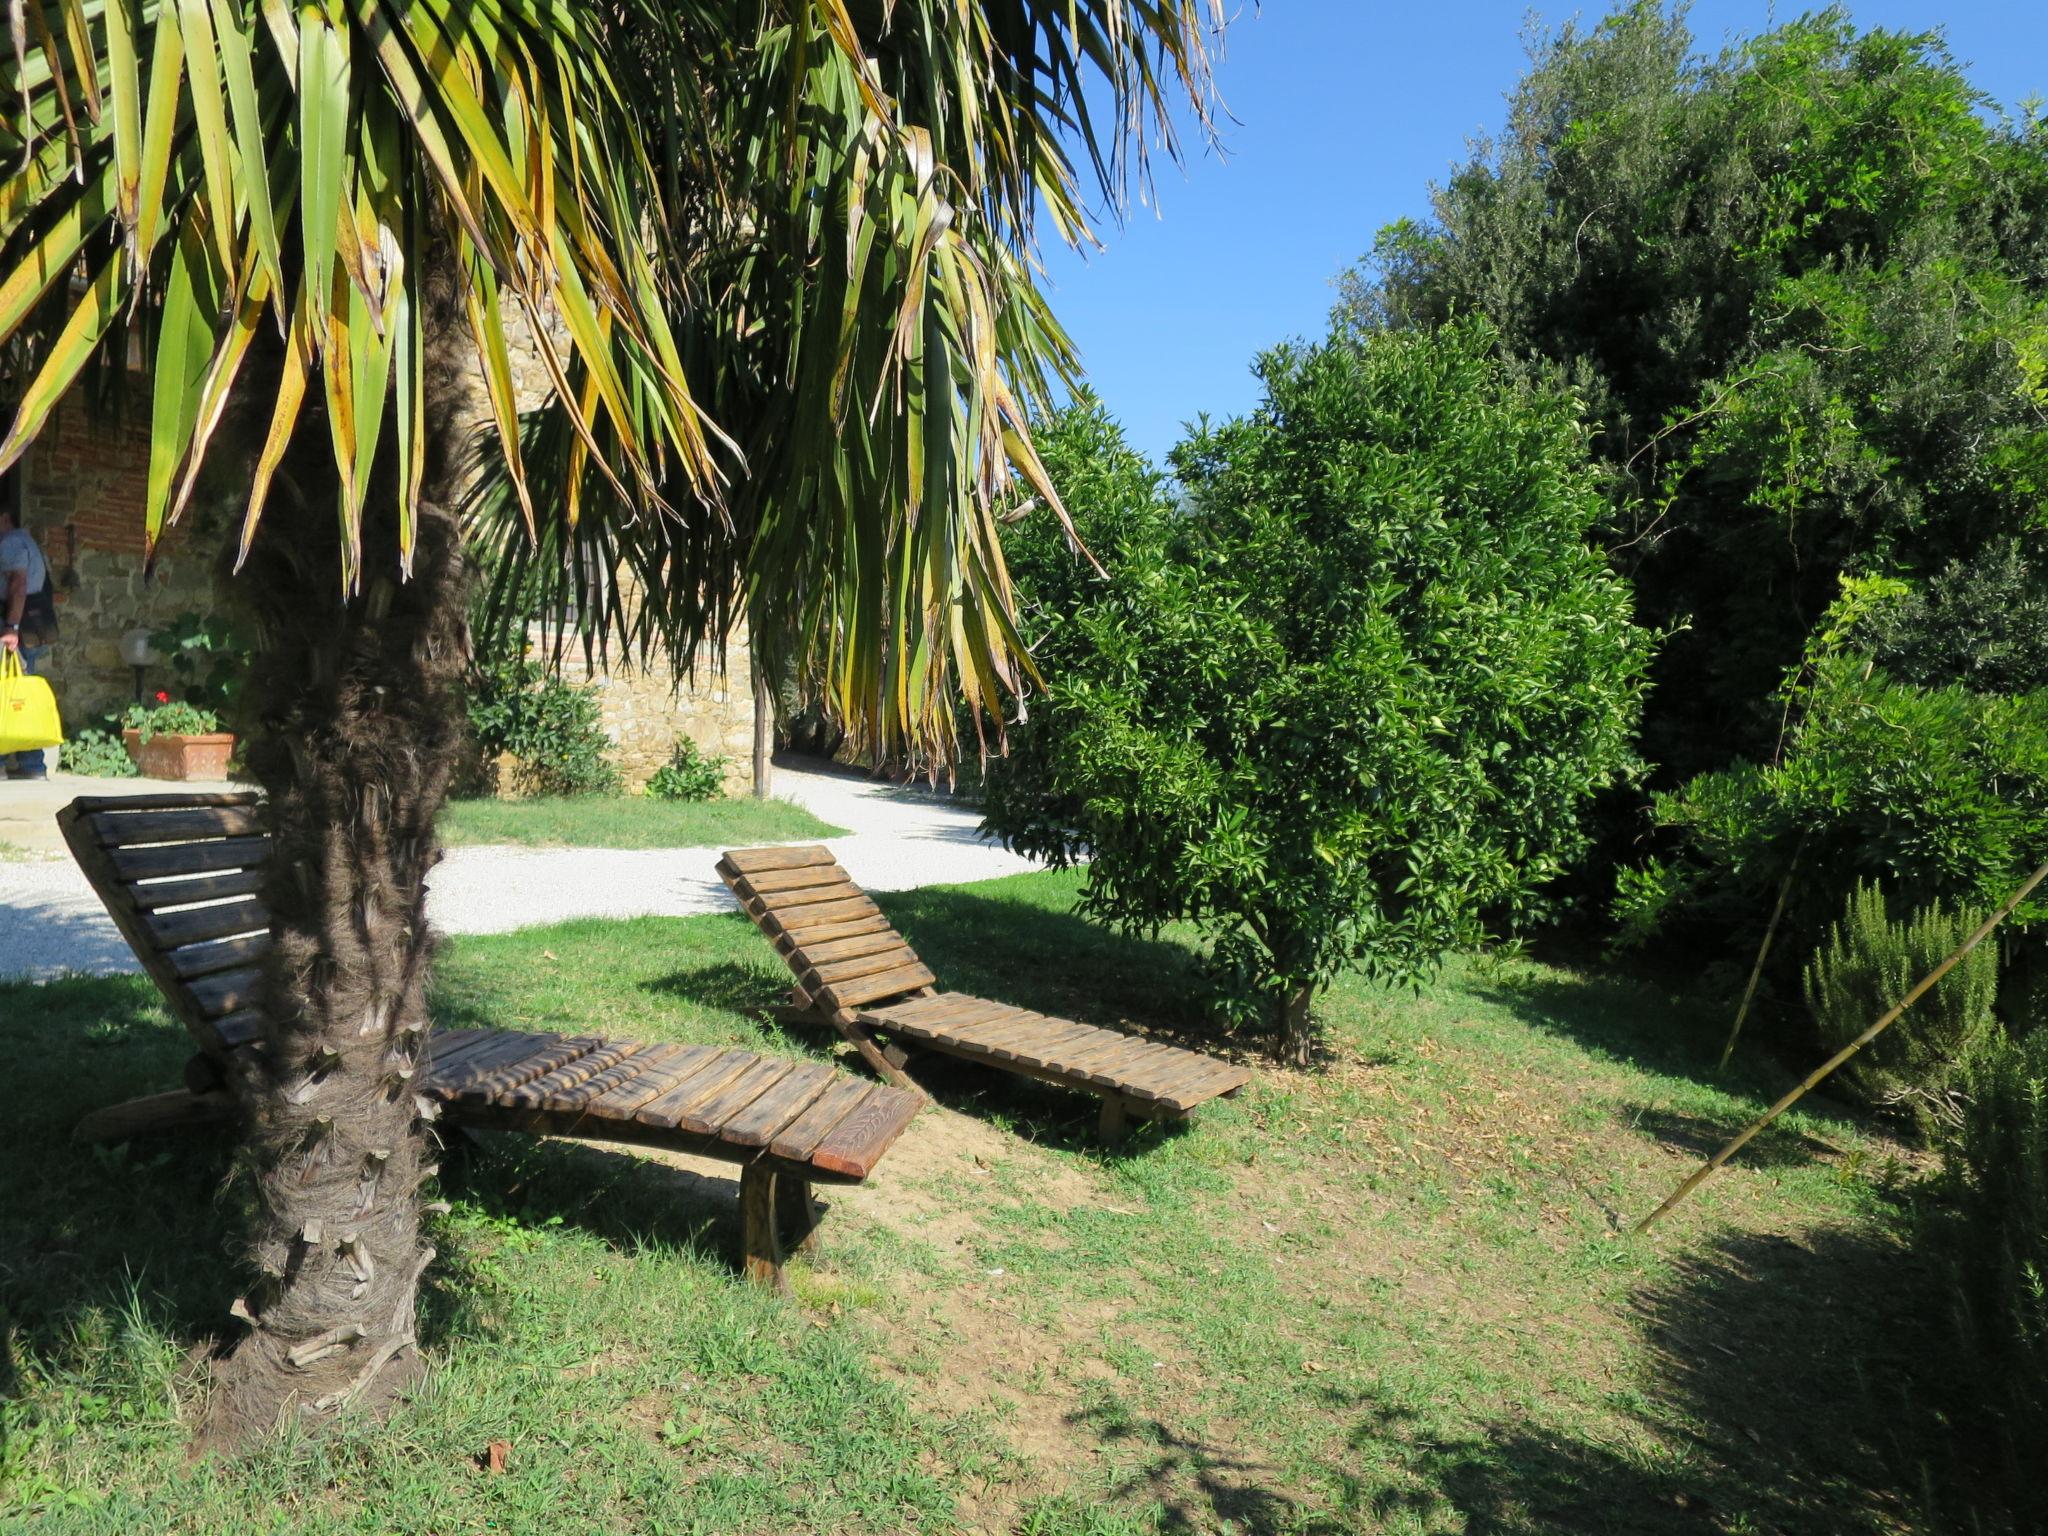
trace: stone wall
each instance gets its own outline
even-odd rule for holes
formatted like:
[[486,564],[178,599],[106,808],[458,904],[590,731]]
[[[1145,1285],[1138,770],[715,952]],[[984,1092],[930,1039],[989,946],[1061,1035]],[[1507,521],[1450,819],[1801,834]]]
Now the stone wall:
[[617,659],[593,678],[578,652],[564,657],[561,672],[566,680],[597,689],[603,726],[629,789],[637,792],[670,759],[677,738],[687,736],[703,754],[725,758],[725,784],[729,793],[745,793],[750,789],[754,715],[747,638],[743,629],[732,638],[722,671],[712,658],[701,657],[694,677],[679,678],[664,662],[643,670]]
[[[166,535],[150,574],[144,575],[143,511],[149,451],[144,396],[138,389],[136,417],[120,427],[90,420],[78,398],[66,400],[26,458],[22,486],[24,522],[46,552],[59,585],[61,643],[52,651],[50,673],[68,729],[75,729],[134,700],[135,673],[119,660],[119,637],[130,628],[159,628],[184,612],[212,608],[213,572],[223,534],[183,525]],[[599,687],[604,723],[629,786],[637,790],[668,759],[677,736],[688,735],[704,751],[729,758],[727,786],[741,790],[750,783],[753,709],[745,630],[730,642],[723,671],[706,660],[692,677],[679,678],[665,665],[640,670],[619,663],[592,680],[578,654],[564,661],[564,676]],[[544,400],[550,380],[529,327],[514,315],[506,330],[522,410]],[[481,430],[491,420],[479,375],[473,373],[467,416]],[[166,670],[154,667],[144,675],[147,689],[175,686]]]
[[[100,715],[125,708],[135,697],[135,674],[120,660],[119,637],[134,627],[160,627],[183,613],[212,607],[212,542],[183,526],[170,530],[149,573],[144,570],[143,508],[149,449],[146,423],[133,420],[120,427],[91,422],[78,399],[66,400],[24,459],[21,488],[23,521],[45,553],[58,586],[60,637],[47,669],[68,731],[93,723]],[[160,668],[146,671],[143,683],[150,689],[169,686],[169,675]]]

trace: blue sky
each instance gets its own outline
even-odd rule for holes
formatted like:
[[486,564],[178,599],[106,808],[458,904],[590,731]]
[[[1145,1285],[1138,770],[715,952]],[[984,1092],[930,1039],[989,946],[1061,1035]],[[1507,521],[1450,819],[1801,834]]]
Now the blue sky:
[[[1229,0],[1236,10],[1217,81],[1235,123],[1226,123],[1222,158],[1193,144],[1184,170],[1164,161],[1156,168],[1157,207],[1134,207],[1124,227],[1105,230],[1107,249],[1081,258],[1050,242],[1045,254],[1055,307],[1079,342],[1092,381],[1139,449],[1158,459],[1199,411],[1221,419],[1256,403],[1250,360],[1269,344],[1322,330],[1337,273],[1365,253],[1377,228],[1397,217],[1425,213],[1427,183],[1443,177],[1473,134],[1499,127],[1505,98],[1525,66],[1523,0],[1264,0]],[[2048,5],[2036,0],[1861,0],[1850,7],[1859,25],[1943,31],[1974,84],[2008,106],[2048,91]],[[1700,0],[1690,14],[1695,37],[1707,48],[1817,7],[1755,0]],[[1535,12],[1547,23],[1605,15],[1605,7],[1543,4]]]

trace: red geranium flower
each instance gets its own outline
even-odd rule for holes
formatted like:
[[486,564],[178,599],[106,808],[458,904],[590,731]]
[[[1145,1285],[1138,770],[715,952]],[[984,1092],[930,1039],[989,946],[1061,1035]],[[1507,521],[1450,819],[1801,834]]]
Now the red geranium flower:
[[170,696],[167,691],[159,690],[155,696],[156,702],[160,704],[167,704],[170,700]]

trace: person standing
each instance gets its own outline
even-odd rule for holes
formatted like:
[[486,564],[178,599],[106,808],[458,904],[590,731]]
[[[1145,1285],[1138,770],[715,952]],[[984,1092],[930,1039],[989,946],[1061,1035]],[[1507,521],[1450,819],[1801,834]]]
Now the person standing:
[[[57,629],[53,584],[47,560],[33,538],[20,524],[18,510],[0,500],[0,649],[18,653],[26,673],[37,674],[43,665]],[[39,779],[47,776],[43,749],[0,755],[0,777]]]

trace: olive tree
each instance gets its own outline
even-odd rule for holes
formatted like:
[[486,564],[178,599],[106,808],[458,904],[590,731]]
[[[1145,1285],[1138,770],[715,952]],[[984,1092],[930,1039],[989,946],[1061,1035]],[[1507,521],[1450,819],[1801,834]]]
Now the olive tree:
[[1509,380],[1486,327],[1468,321],[1435,333],[1379,334],[1270,353],[1260,363],[1266,399],[1249,417],[1197,431],[1172,455],[1182,494],[1175,503],[1090,402],[1040,433],[1040,447],[1084,538],[1098,536],[1101,571],[1025,532],[1014,560],[1035,660],[1049,682],[987,778],[986,823],[1009,846],[1065,864],[1086,862],[1085,910],[1126,928],[1190,919],[1206,933],[1218,1001],[1239,1021],[1264,1021],[1288,1061],[1311,1056],[1315,993],[1349,966],[1383,978],[1412,978],[1493,920],[1514,921],[1581,845],[1580,810],[1588,794],[1627,772],[1649,648],[1624,587],[1586,542],[1607,501],[1574,399]]

